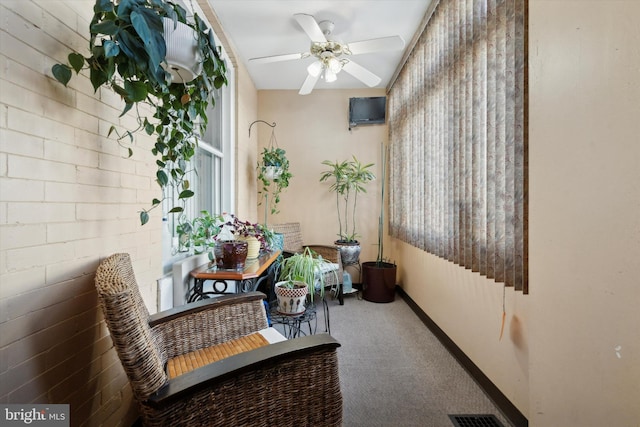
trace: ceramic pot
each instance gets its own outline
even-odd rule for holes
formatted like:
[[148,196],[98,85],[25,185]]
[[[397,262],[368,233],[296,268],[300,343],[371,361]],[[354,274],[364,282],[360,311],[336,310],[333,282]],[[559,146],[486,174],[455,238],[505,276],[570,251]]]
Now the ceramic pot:
[[345,266],[358,264],[361,251],[361,247],[358,241],[353,242],[335,241],[334,243],[338,248],[340,252],[342,263]]
[[260,241],[256,237],[252,236],[244,237],[238,240],[247,241],[248,246],[247,255],[247,259],[254,259],[258,258],[260,251]]
[[367,301],[379,303],[386,303],[394,301],[396,284],[396,272],[397,268],[395,264],[384,262],[378,263],[374,261],[372,262],[364,262],[362,265],[362,275],[363,297]]
[[246,241],[236,240],[217,241],[215,249],[216,251],[216,262],[218,267],[231,270],[242,271],[244,268],[247,257],[247,253],[248,245]]
[[284,234],[280,233],[274,233],[274,234],[271,246],[271,250],[276,250],[283,251],[284,249]]
[[301,315],[305,310],[305,304],[308,291],[307,283],[296,281],[294,283],[294,287],[290,288],[283,286],[289,281],[282,281],[275,284],[275,291],[278,302],[278,312],[282,314],[291,315]]

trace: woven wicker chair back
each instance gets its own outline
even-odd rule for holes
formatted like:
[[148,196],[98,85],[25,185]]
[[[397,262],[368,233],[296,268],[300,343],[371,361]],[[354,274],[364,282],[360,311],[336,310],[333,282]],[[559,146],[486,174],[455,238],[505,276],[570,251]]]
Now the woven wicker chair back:
[[303,250],[303,242],[302,235],[301,226],[299,222],[292,222],[290,223],[276,224],[272,226],[274,231],[278,233],[282,233],[284,236],[284,251],[295,253],[301,253]]
[[116,350],[129,380],[134,393],[139,400],[144,400],[162,386],[168,380],[163,368],[163,362],[153,334],[148,322],[149,314],[138,289],[129,254],[120,253],[109,256],[100,265],[96,273],[95,282],[101,307]]

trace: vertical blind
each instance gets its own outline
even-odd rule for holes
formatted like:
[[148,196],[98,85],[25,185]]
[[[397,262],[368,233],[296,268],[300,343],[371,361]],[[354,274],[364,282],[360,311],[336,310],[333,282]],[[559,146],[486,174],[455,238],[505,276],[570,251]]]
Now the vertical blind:
[[526,0],[440,0],[389,92],[389,137],[391,149],[390,186],[390,234],[396,238],[528,294],[527,213],[527,106],[526,45],[527,10]]

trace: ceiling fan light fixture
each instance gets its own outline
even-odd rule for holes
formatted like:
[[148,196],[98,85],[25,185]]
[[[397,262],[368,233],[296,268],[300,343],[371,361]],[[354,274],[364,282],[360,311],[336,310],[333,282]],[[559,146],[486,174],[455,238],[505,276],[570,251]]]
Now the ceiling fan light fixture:
[[324,77],[324,78],[327,83],[329,83],[333,82],[337,80],[337,76],[335,72],[333,72],[329,67],[325,68]]
[[342,64],[339,60],[334,57],[331,57],[327,62],[327,68],[332,71],[335,75],[336,74],[340,72],[342,68]]

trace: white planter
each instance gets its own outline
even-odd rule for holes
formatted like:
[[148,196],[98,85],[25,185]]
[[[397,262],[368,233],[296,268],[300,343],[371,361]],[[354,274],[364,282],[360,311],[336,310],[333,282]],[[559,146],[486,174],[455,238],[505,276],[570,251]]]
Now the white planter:
[[278,310],[281,314],[292,315],[297,315],[302,314],[305,310],[305,305],[308,288],[304,282],[294,282],[295,288],[292,289],[280,286],[281,284],[288,283],[284,281],[276,283],[275,290],[278,302]]
[[247,242],[248,246],[247,259],[255,259],[259,257],[260,251],[260,241],[254,236],[250,236],[246,237],[242,237],[238,239]]
[[196,78],[201,72],[202,68],[201,59],[197,53],[197,34],[192,28],[185,24],[180,22],[174,27],[174,22],[168,18],[163,18],[164,32],[164,36],[166,47],[166,55],[165,59],[167,64],[162,64],[165,69],[172,75],[172,83],[183,83],[188,82]]
[[266,166],[265,169],[265,175],[267,179],[272,180],[279,178],[283,172],[281,167],[277,166]]

